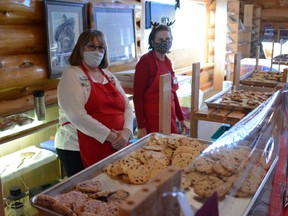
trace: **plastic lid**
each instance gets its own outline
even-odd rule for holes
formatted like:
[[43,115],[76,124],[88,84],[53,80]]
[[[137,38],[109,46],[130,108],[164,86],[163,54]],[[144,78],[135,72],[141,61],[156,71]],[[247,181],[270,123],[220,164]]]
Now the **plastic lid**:
[[7,197],[7,199],[12,200],[17,200],[22,198],[26,196],[26,194],[22,192],[21,193],[21,188],[18,186],[14,186],[10,187],[10,196]]
[[44,90],[35,90],[32,92],[34,97],[43,97],[44,95]]

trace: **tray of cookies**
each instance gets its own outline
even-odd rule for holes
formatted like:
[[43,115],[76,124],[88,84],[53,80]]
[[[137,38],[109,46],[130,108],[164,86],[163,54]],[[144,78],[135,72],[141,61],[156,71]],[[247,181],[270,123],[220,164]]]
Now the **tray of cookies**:
[[13,115],[1,118],[0,119],[0,132],[5,131],[11,129],[12,129],[17,126],[23,126],[31,123],[35,120],[34,119],[27,115],[23,114],[16,114],[18,115]]
[[264,71],[251,71],[243,76],[240,81],[240,83],[244,85],[255,86],[274,87],[284,82],[284,73],[282,72]]
[[117,215],[120,204],[137,191],[142,186],[162,171],[171,166],[182,169],[186,167],[208,147],[211,142],[174,134],[168,135],[157,133],[151,133],[140,139],[132,145],[128,146],[105,159],[92,166],[37,195],[31,199],[31,205],[44,215],[88,215],[99,212],[103,215],[108,215],[107,208],[112,215]]
[[246,215],[257,198],[277,163],[278,157],[275,153],[271,153],[271,149],[266,150],[252,149],[242,146],[221,146],[204,153],[199,157],[195,159],[188,167],[184,169],[184,174],[182,174],[182,178],[186,178],[190,180],[191,184],[186,189],[185,193],[188,200],[195,212],[201,207],[207,198],[208,198],[216,191],[218,196],[219,204],[218,202],[219,215]]
[[210,108],[224,109],[229,110],[250,111],[257,107],[258,106],[263,102],[269,98],[275,91],[275,88],[263,87],[238,86],[233,86],[231,87],[226,89],[216,94],[205,101],[206,105]]

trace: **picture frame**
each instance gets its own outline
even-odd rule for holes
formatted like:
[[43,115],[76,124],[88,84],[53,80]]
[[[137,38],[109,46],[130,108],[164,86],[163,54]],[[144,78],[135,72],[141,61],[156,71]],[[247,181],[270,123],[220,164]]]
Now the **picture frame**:
[[155,22],[166,25],[167,23],[175,21],[176,9],[177,6],[174,4],[163,3],[159,2],[145,1],[145,29],[151,29],[152,25],[151,26],[151,22]]
[[279,43],[282,38],[283,42],[286,42],[288,39],[288,29],[278,29],[277,40]]
[[137,50],[136,33],[135,8],[133,5],[122,4],[104,3],[97,3],[89,2],[89,9],[90,15],[89,19],[91,27],[96,29],[104,33],[106,39],[108,51],[109,61],[109,66],[114,66],[137,61],[136,48]]
[[43,0],[44,5],[46,18],[47,51],[48,59],[48,78],[51,79],[60,77],[65,69],[69,67],[69,63],[68,59],[72,52],[80,34],[88,28],[88,19],[87,14],[88,6],[86,2],[75,2],[56,0]]

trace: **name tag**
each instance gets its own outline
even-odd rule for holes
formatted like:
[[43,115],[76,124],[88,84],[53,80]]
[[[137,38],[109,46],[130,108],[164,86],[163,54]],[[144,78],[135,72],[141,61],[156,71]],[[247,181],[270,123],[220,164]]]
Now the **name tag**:
[[178,84],[178,80],[177,77],[174,77],[173,82],[174,85]]

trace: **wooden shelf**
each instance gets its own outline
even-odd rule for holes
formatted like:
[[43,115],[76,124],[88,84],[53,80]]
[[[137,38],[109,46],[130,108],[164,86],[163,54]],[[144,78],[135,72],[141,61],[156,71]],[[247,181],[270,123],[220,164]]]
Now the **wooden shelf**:
[[[254,43],[258,44],[259,40],[260,33],[261,19],[261,14],[262,10],[261,6],[253,5],[252,11],[253,9],[252,26],[252,32],[253,32],[251,36],[251,43],[256,44]],[[254,47],[253,45],[251,46],[250,57],[256,57],[256,47]]]
[[[226,45],[232,48],[234,53],[241,52],[242,58],[247,57],[255,57],[255,48],[254,44],[258,44],[259,40],[259,34],[261,22],[261,7],[251,4],[247,4],[241,1],[228,1],[227,22],[227,30],[226,34],[230,36],[233,40],[233,43],[230,43],[227,41]],[[233,66],[234,62],[230,63],[227,61],[229,65],[230,64],[229,68],[234,68]],[[237,21],[232,22],[231,17]],[[231,55],[226,54],[226,58]]]
[[207,16],[208,23],[207,23],[209,27],[208,32],[208,43],[207,52],[206,50],[207,55],[206,62],[215,64],[214,63],[215,55],[215,25],[216,7],[216,3],[215,1],[211,3],[208,10],[209,10],[207,14],[208,18]]
[[[245,4],[241,1],[228,1],[227,22],[227,30],[226,34],[232,37],[233,43],[229,43],[227,40],[226,46],[231,47],[234,54],[240,51],[243,57],[249,57],[250,53],[252,28],[252,20],[253,12],[250,4]],[[225,68],[234,68],[234,62],[229,59],[233,54],[226,54],[226,63]],[[229,72],[233,75],[233,69]],[[249,19],[249,23],[247,23],[247,19]],[[230,75],[225,75],[230,77]]]
[[41,123],[35,126],[33,126],[30,128],[24,129],[26,130],[21,130],[15,133],[9,134],[5,136],[0,137],[0,145],[6,143],[10,141],[16,140],[16,139],[24,137],[28,135],[30,135],[36,132],[40,131],[44,129],[47,129],[51,127],[55,126],[59,123],[58,119],[57,119],[42,123]]

